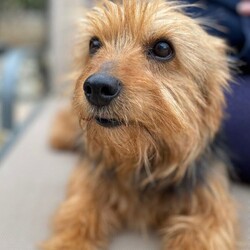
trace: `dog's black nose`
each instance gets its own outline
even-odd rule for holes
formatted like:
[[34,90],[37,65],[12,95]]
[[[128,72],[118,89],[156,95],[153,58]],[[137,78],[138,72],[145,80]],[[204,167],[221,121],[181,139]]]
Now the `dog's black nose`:
[[85,95],[88,101],[92,104],[99,107],[109,105],[111,101],[119,95],[122,85],[121,87],[121,82],[116,78],[107,74],[101,73],[97,74],[94,74],[89,77],[85,82],[83,87],[84,89]]

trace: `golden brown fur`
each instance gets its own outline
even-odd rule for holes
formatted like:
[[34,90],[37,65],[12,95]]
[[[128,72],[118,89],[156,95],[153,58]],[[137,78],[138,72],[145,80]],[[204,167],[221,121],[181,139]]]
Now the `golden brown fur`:
[[[225,162],[211,152],[210,147],[220,127],[225,103],[223,91],[227,88],[230,77],[226,55],[226,46],[223,41],[207,34],[196,21],[184,15],[178,5],[160,0],[148,1],[125,0],[121,2],[105,1],[91,11],[84,22],[78,61],[78,75],[74,95],[73,105],[83,131],[86,144],[84,158],[73,174],[66,200],[61,207],[56,217],[53,237],[43,245],[43,250],[92,250],[107,249],[110,237],[117,231],[126,226],[142,230],[153,228],[162,235],[162,249],[179,250],[236,250],[236,217],[234,204],[229,194]],[[105,108],[96,110],[86,100],[83,90],[83,83],[92,74],[105,71],[124,82],[124,89],[118,99]],[[55,127],[52,145],[61,148],[72,147],[72,139],[79,128],[76,122],[69,123],[74,114],[68,112],[60,115],[61,120]],[[146,57],[145,50],[148,45],[160,38],[165,38],[171,41],[175,49],[175,56],[171,61],[162,63]],[[120,120],[126,123],[119,127],[110,129],[99,126],[94,119],[96,115]],[[96,35],[105,45],[91,58],[88,53],[89,40]],[[199,172],[206,181],[199,181]],[[63,138],[70,138],[68,146]],[[205,165],[203,172],[199,164]],[[64,119],[67,125],[62,125]]]

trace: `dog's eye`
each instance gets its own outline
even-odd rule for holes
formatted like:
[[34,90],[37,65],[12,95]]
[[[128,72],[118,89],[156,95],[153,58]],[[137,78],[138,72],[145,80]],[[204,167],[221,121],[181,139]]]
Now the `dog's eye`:
[[150,55],[156,59],[159,60],[163,61],[167,61],[173,58],[174,54],[174,52],[172,48],[172,46],[169,42],[165,41],[157,41],[153,46],[150,51]]
[[100,41],[97,37],[93,37],[90,41],[89,46],[89,53],[92,55],[96,53],[102,45]]

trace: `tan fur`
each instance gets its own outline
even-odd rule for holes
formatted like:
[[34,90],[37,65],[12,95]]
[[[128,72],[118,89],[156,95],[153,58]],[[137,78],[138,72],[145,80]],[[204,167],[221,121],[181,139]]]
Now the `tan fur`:
[[[159,0],[149,1],[123,0],[122,3],[105,1],[88,14],[83,26],[78,61],[78,77],[75,88],[73,104],[84,133],[84,138],[87,142],[84,159],[76,169],[71,180],[67,197],[56,217],[53,237],[41,248],[45,250],[92,250],[107,249],[110,236],[125,226],[143,230],[153,228],[161,234],[163,239],[162,249],[179,250],[236,250],[236,228],[237,222],[234,204],[229,194],[227,176],[223,161],[213,161],[213,170],[207,175],[206,184],[196,184],[190,193],[186,190],[179,192],[168,190],[162,192],[161,185],[147,189],[151,184],[167,182],[170,188],[182,183],[186,175],[192,174],[192,165],[202,154],[217,133],[220,127],[225,103],[223,91],[227,88],[230,75],[225,54],[226,46],[223,41],[207,34],[200,26],[198,22],[184,15],[179,5]],[[116,101],[107,108],[96,112],[88,103],[83,93],[83,83],[91,74],[106,71],[123,82],[124,90]],[[160,38],[165,38],[171,41],[175,49],[175,57],[171,62],[160,63],[145,56],[145,47]],[[62,128],[55,128],[56,135],[51,143],[57,147],[67,148],[65,140],[61,141],[60,137],[73,138],[70,126],[57,124]],[[124,121],[125,125],[110,129],[99,126],[93,118],[97,115]],[[96,35],[103,42],[103,47],[93,58],[88,55],[89,40]],[[64,114],[65,121],[68,125],[70,119]]]
[[76,141],[81,131],[80,129],[79,122],[76,115],[74,115],[72,108],[67,107],[59,112],[54,120],[54,122],[52,128],[50,139],[50,145],[56,149],[67,150],[73,149],[76,145]]

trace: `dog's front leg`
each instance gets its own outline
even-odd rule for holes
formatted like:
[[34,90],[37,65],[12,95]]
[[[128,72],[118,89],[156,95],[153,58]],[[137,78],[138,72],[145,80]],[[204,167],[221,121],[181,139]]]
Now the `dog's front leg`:
[[225,176],[221,176],[217,175],[209,178],[206,184],[201,184],[195,189],[193,193],[184,195],[180,200],[176,200],[176,204],[174,204],[173,211],[178,212],[174,215],[170,215],[166,221],[161,232],[163,232],[163,249],[166,250],[237,250],[237,245],[236,241],[237,235],[236,210],[233,202],[229,194]]
[[[94,191],[91,177],[85,167],[81,166],[76,169],[71,180],[67,198],[62,205],[56,215],[54,226],[54,232],[51,238],[40,247],[44,250],[95,250],[106,249],[110,235],[117,229],[119,228],[119,223],[114,214],[111,208],[106,205],[101,205],[100,201],[98,198],[98,194]],[[97,183],[93,184],[97,186]]]

